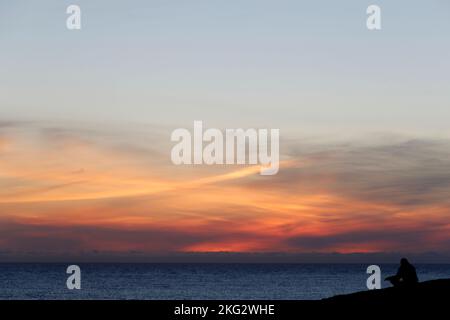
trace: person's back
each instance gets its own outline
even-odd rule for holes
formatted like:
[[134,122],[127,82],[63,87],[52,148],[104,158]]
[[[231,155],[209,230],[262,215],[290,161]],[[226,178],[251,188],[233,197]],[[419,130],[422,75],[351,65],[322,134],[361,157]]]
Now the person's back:
[[415,267],[411,264],[409,263],[407,259],[403,258],[401,262],[401,265],[398,271],[397,275],[401,280],[402,284],[413,284],[418,282],[418,279]]
[[414,284],[418,282],[418,279],[415,267],[411,264],[410,264],[406,258],[402,258],[400,264],[400,266],[398,270],[396,275],[388,277],[384,280],[390,281],[394,287]]

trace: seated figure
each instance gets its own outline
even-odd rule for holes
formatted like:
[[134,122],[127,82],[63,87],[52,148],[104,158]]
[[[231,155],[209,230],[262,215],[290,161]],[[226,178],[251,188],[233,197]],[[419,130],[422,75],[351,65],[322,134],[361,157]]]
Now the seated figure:
[[398,270],[396,275],[388,277],[384,280],[388,281],[392,282],[391,283],[394,287],[405,286],[418,283],[418,278],[417,276],[415,267],[411,264],[410,264],[406,258],[402,258],[400,262],[400,266]]

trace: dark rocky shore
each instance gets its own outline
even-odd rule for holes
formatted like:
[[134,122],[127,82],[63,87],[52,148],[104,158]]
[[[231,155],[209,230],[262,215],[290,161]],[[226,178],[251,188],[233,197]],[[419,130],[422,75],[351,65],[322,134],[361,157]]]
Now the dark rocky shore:
[[438,280],[434,280],[422,282],[406,287],[391,287],[382,289],[365,291],[344,295],[340,295],[321,300],[324,304],[357,304],[370,305],[374,304],[391,305],[395,306],[396,305],[404,304],[405,302],[418,305],[427,303],[427,305],[434,304],[442,305],[443,301],[450,303],[450,279],[440,279]]

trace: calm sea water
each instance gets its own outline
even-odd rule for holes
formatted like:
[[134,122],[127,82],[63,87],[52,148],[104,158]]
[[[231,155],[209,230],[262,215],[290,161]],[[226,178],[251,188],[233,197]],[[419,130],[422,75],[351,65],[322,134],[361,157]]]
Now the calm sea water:
[[[79,264],[82,272],[81,282],[82,286],[81,290],[67,290],[66,285],[67,273],[65,273],[68,264],[0,264],[0,299],[319,299],[335,295],[364,290],[367,276],[365,272],[368,265],[356,264]],[[443,278],[450,278],[450,265],[416,265],[420,281]],[[398,265],[380,265],[383,277],[395,273]],[[384,281],[383,286],[389,286]]]

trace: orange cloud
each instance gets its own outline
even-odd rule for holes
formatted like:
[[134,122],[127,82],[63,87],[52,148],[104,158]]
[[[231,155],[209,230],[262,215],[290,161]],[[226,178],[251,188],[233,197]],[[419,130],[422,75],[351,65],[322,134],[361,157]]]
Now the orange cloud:
[[[388,165],[380,163],[373,167],[372,161],[390,154],[388,149],[334,151],[324,157],[323,152],[301,155],[289,155],[281,162],[279,175],[271,177],[259,176],[259,166],[195,167],[174,167],[165,156],[169,153],[118,146],[107,139],[99,141],[67,134],[57,138],[28,134],[8,141],[0,140],[0,175],[2,186],[0,193],[0,231],[3,235],[0,248],[14,248],[18,250],[49,249],[87,250],[214,251],[364,252],[403,250],[435,250],[445,248],[449,242],[448,203],[445,193],[448,189],[444,168],[425,168],[419,174],[413,170],[418,164],[409,157],[390,156]],[[425,185],[433,188],[433,192],[419,189]]]

